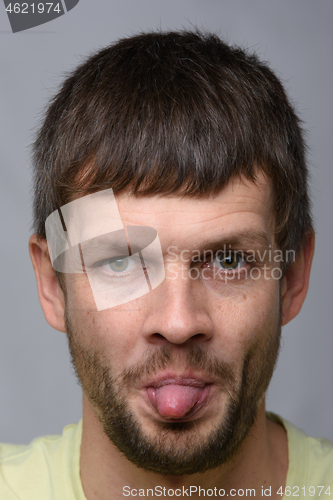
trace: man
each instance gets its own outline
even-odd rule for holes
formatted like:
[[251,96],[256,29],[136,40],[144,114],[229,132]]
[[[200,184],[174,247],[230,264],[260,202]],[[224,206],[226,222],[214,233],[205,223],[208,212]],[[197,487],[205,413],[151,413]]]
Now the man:
[[305,148],[299,121],[278,79],[264,63],[240,49],[227,46],[215,36],[184,32],[143,34],[120,41],[94,55],[69,76],[51,104],[34,146],[35,204],[35,233],[30,239],[30,252],[35,271],[40,301],[48,323],[67,334],[71,355],[83,392],[83,420],[77,425],[68,426],[61,437],[53,436],[37,439],[29,447],[5,446],[1,448],[0,498],[101,500],[140,496],[154,497],[249,496],[329,496],[333,467],[333,447],[329,441],[312,439],[275,415],[265,415],[265,395],[278,355],[281,328],[298,314],[306,295],[315,244],[308,199]]

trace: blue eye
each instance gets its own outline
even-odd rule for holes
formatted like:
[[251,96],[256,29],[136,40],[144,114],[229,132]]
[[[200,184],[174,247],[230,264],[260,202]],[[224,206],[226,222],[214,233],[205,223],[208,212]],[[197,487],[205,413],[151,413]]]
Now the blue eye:
[[126,257],[122,258],[119,258],[108,263],[107,265],[112,271],[117,272],[124,272],[129,266],[129,259]]

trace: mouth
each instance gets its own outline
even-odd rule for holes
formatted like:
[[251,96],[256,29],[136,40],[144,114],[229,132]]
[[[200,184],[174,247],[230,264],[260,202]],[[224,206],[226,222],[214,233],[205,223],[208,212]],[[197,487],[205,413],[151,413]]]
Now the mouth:
[[156,380],[148,382],[145,387],[146,395],[146,399],[158,414],[165,419],[177,421],[187,419],[195,414],[207,403],[212,383],[212,381],[194,377],[169,376],[160,378]]

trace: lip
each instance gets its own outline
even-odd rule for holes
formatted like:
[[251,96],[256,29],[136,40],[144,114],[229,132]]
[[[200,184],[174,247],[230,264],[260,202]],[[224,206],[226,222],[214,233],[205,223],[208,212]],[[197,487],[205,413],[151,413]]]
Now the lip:
[[188,373],[180,375],[171,373],[167,373],[161,374],[144,382],[142,389],[146,389],[149,387],[159,388],[165,385],[171,384],[188,386],[197,387],[202,387],[216,383],[216,380],[211,377],[203,376],[198,375],[200,374]]

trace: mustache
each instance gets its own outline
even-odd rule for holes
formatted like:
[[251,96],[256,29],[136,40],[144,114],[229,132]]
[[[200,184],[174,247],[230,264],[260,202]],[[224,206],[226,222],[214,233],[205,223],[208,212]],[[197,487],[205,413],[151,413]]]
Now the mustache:
[[181,351],[176,351],[170,346],[161,346],[152,352],[147,354],[145,360],[138,365],[123,370],[118,377],[114,381],[116,385],[120,384],[125,387],[129,388],[146,378],[156,374],[160,371],[169,368],[180,368],[183,370],[189,369],[199,372],[217,379],[224,385],[235,391],[236,378],[231,364],[223,360],[208,355],[207,351],[200,346],[196,345]]

